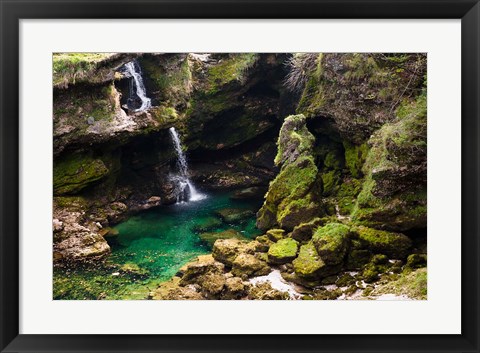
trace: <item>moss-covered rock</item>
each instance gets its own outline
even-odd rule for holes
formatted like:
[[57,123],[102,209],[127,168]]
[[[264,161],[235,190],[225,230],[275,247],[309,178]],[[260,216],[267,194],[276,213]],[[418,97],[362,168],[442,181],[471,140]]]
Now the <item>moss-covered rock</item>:
[[86,187],[108,175],[109,171],[101,159],[96,159],[89,155],[72,155],[59,161],[54,164],[53,180],[54,194],[57,195],[73,194],[77,193]]
[[399,259],[404,258],[407,254],[412,245],[412,240],[402,233],[397,233],[378,230],[376,229],[360,226],[354,228],[354,232],[357,234],[358,238],[364,247],[376,253],[385,254],[392,258]]
[[427,266],[427,254],[412,254],[408,256],[407,261],[405,267],[408,269],[415,269],[425,267]]
[[294,267],[295,274],[301,277],[306,278],[313,278],[317,277],[326,266],[324,262],[318,254],[313,242],[308,243],[300,247],[300,251],[298,257],[292,262]]
[[351,270],[356,270],[361,268],[371,260],[372,254],[369,250],[361,249],[351,249],[353,250],[349,251],[346,259],[345,265],[345,268]]
[[268,261],[273,264],[281,264],[285,263],[290,262],[296,258],[298,250],[298,242],[293,239],[289,238],[285,238],[280,240],[277,242],[271,245],[268,251]]
[[285,237],[285,230],[281,229],[271,229],[266,232],[267,237],[272,241],[275,242],[282,239]]
[[341,263],[345,257],[347,246],[347,242],[350,231],[349,227],[340,223],[330,223],[317,229],[313,235],[312,241],[315,246],[318,253],[324,262],[330,265],[335,265]]
[[285,119],[280,132],[277,144],[278,150],[275,163],[282,166],[280,172],[270,184],[269,189],[266,195],[264,204],[257,215],[257,226],[261,229],[268,229],[273,227],[277,224],[290,231],[296,225],[302,222],[308,221],[316,215],[322,213],[318,203],[321,187],[317,181],[318,170],[313,155],[313,148],[314,138],[306,126],[306,118],[302,115],[291,115]]

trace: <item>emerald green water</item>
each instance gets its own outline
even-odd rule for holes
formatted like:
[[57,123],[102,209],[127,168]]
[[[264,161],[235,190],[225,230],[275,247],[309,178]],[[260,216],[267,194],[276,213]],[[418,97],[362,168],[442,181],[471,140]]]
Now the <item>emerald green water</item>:
[[214,211],[226,208],[235,208],[249,210],[256,212],[261,205],[261,200],[232,200],[229,193],[211,193],[205,200],[155,208],[132,217],[113,228],[119,232],[117,236],[107,238],[113,252],[106,261],[94,266],[77,266],[73,268],[54,268],[53,298],[58,299],[144,299],[158,284],[172,278],[185,263],[193,260],[199,255],[211,253],[211,246],[199,237],[202,232],[219,232],[233,228],[246,237],[251,238],[261,233],[255,226],[255,214],[236,222],[224,222]]

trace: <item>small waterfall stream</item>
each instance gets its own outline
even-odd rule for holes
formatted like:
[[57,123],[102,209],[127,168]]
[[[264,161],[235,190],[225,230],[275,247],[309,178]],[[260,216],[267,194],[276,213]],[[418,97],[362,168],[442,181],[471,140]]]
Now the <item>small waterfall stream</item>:
[[130,84],[131,84],[130,89],[130,100],[135,100],[132,98],[135,94],[141,102],[141,106],[133,111],[140,112],[149,109],[151,106],[151,99],[146,96],[146,89],[144,85],[139,64],[135,61],[132,61],[125,64],[125,70],[133,79]]
[[177,203],[182,202],[197,201],[206,198],[206,196],[198,192],[189,178],[188,170],[188,166],[185,154],[182,148],[180,139],[178,134],[174,127],[171,127],[169,130],[173,143],[175,151],[177,155],[177,164],[179,175],[173,177],[172,179],[176,182],[178,189],[177,199]]

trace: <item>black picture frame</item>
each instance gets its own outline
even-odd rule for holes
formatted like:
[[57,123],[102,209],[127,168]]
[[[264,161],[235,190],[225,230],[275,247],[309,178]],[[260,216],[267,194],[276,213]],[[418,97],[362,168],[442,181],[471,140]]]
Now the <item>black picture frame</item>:
[[[480,73],[480,5],[478,0],[246,0],[138,0],[101,0],[97,1],[81,0],[0,0],[2,38],[0,45],[1,54],[0,139],[0,249],[1,253],[0,344],[1,352],[479,352],[479,213],[479,161],[480,133],[479,129]],[[424,18],[461,19],[462,91],[462,179],[462,333],[458,335],[208,335],[29,335],[19,334],[19,91],[19,19],[54,19],[69,19],[88,18],[92,19],[127,18],[147,19],[158,18],[339,18],[347,19],[358,18]]]

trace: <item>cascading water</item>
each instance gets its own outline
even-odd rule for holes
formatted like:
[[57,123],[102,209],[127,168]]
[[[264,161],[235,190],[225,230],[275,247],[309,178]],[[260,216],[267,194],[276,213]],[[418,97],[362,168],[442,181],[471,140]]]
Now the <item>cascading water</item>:
[[180,139],[178,134],[174,127],[171,127],[169,130],[173,143],[175,151],[177,155],[177,164],[179,175],[175,176],[171,179],[176,182],[178,188],[177,197],[177,202],[181,202],[196,201],[206,198],[206,196],[198,192],[189,178],[188,171],[188,166],[186,158],[182,148]]
[[130,84],[130,98],[132,99],[133,95],[135,94],[141,102],[141,106],[133,111],[140,112],[149,109],[151,106],[151,99],[146,96],[146,89],[144,85],[140,67],[136,61],[132,61],[125,64],[125,71],[131,76],[132,80]]

